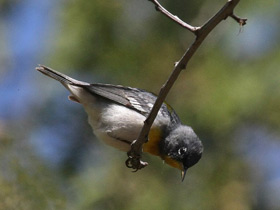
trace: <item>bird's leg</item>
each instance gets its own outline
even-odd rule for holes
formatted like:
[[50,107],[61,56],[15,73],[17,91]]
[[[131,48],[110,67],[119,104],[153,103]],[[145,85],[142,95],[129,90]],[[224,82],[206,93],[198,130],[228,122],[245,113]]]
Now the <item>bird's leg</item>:
[[[136,172],[141,169],[147,166],[148,164],[148,163],[141,160],[141,155],[139,154],[137,154],[131,150],[128,153],[127,151],[128,158],[125,163],[128,168],[131,168],[135,170],[132,172]],[[136,140],[132,142],[131,146],[133,147],[133,145],[136,141]]]

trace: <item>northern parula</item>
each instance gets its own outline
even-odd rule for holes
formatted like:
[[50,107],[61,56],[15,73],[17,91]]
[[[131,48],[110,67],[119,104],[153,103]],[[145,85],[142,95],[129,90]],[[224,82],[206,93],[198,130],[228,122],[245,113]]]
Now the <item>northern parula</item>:
[[[136,140],[140,132],[144,122],[150,111],[157,97],[156,95],[141,89],[121,86],[122,85],[102,84],[96,83],[92,84],[76,80],[68,76],[40,64],[36,69],[42,73],[60,82],[64,87],[70,91],[69,99],[83,105],[85,110],[88,114],[89,122],[96,136],[107,144],[118,149],[126,152],[130,150],[131,143]],[[203,147],[202,143],[191,127],[182,124],[178,116],[172,108],[165,102],[161,107],[153,124],[148,137],[148,142],[143,145],[143,151],[160,157],[168,164],[173,167],[177,168],[182,171],[182,180],[184,179],[187,169],[195,164],[200,160],[203,151]]]

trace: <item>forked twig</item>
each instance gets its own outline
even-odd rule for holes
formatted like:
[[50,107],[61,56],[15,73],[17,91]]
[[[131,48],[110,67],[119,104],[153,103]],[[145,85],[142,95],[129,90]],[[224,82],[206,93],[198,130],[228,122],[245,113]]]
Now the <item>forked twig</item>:
[[176,16],[175,16],[169,12],[159,4],[157,0],[148,0],[156,5],[156,9],[177,23],[190,31],[196,35],[195,41],[191,45],[186,51],[180,60],[176,63],[174,68],[171,74],[166,82],[162,87],[153,107],[147,118],[144,122],[142,129],[136,141],[131,144],[131,149],[128,153],[128,158],[126,162],[127,167],[137,170],[144,168],[148,163],[141,161],[142,147],[143,144],[148,141],[148,135],[151,127],[156,117],[158,112],[168,93],[172,87],[179,75],[182,70],[186,68],[189,61],[207,36],[220,22],[228,17],[231,17],[235,20],[242,26],[246,24],[247,19],[238,17],[239,16],[234,15],[234,9],[240,0],[228,0],[226,4],[211,18],[201,27],[194,27],[186,23]]

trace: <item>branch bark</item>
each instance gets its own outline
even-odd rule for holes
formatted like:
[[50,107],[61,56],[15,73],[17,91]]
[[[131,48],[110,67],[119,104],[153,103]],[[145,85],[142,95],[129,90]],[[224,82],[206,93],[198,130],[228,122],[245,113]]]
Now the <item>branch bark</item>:
[[156,9],[165,15],[169,18],[188,30],[195,34],[196,37],[194,41],[191,45],[186,51],[180,60],[176,63],[174,68],[171,74],[166,82],[162,87],[151,111],[145,121],[142,129],[136,141],[131,144],[131,149],[128,153],[128,158],[126,162],[127,167],[137,170],[144,168],[148,163],[141,161],[142,147],[143,144],[148,141],[148,135],[151,127],[155,119],[160,108],[166,97],[179,75],[182,70],[186,68],[189,61],[207,36],[221,21],[226,19],[227,17],[231,17],[235,20],[242,26],[246,24],[247,19],[238,17],[239,16],[234,15],[234,9],[240,0],[228,0],[226,4],[211,18],[200,27],[194,27],[186,23],[180,19],[169,12],[159,4],[157,0],[150,0],[156,7]]

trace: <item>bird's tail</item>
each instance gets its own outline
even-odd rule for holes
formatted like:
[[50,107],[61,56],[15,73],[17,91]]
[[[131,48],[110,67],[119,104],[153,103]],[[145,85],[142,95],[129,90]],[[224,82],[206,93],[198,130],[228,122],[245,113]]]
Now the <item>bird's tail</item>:
[[49,68],[43,65],[40,65],[35,69],[46,75],[62,83],[64,86],[69,84],[70,85],[79,85],[83,86],[85,85],[89,85],[89,83],[84,82],[76,80],[66,75]]

